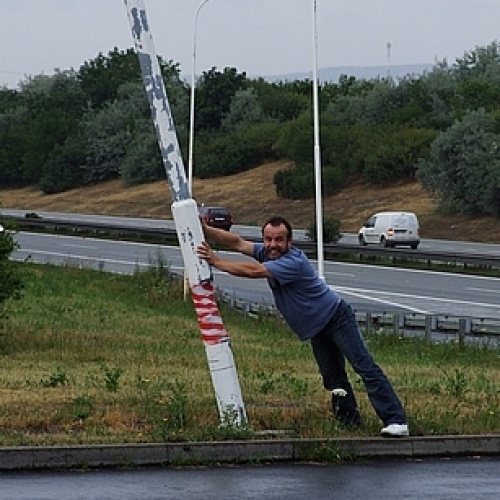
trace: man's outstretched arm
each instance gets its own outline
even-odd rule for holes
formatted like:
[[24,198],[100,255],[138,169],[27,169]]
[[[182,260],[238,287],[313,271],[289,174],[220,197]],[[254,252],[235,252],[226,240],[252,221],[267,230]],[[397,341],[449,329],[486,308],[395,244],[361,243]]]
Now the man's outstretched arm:
[[263,264],[256,261],[235,261],[221,258],[215,253],[207,242],[202,242],[197,249],[197,253],[200,258],[206,260],[209,264],[218,269],[226,272],[234,276],[250,278],[270,278],[272,275]]
[[247,241],[237,234],[210,226],[202,222],[203,229],[206,239],[210,240],[222,246],[231,250],[236,251],[249,256],[253,256],[253,252],[254,246],[253,242]]

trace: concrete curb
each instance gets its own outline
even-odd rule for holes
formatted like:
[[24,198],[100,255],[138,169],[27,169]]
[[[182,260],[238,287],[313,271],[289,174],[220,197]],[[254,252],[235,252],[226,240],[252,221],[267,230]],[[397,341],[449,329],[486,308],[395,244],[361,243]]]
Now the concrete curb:
[[381,438],[310,439],[267,440],[214,442],[144,444],[58,446],[48,447],[8,447],[0,448],[0,470],[27,470],[42,469],[116,467],[133,466],[188,465],[226,463],[245,463],[275,461],[321,461],[350,460],[379,457],[386,458],[462,457],[467,456],[500,456],[500,435],[489,436],[444,436],[399,438],[395,439]]

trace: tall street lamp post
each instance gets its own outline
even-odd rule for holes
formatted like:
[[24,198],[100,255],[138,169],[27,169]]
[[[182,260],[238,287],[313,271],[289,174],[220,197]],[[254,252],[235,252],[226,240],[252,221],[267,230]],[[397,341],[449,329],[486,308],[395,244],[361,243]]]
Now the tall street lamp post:
[[[204,5],[210,1],[208,0],[203,0],[198,6],[195,12],[193,27],[193,41],[192,64],[190,98],[190,122],[189,139],[188,162],[188,187],[191,198],[193,198],[193,154],[194,138],[195,96],[196,74],[196,60],[197,38],[197,31],[198,17],[201,10]],[[184,300],[187,300],[189,285],[187,275],[185,272],[184,281]]]
[[196,59],[197,37],[197,26],[199,14],[202,8],[210,0],[203,0],[199,5],[195,13],[193,31],[193,42],[192,65],[191,82],[190,105],[190,126],[189,141],[188,164],[188,184],[191,197],[193,196],[192,190],[193,174],[193,156],[194,134],[195,87],[196,83]]
[[319,127],[318,93],[317,58],[317,21],[316,0],[312,0],[313,42],[313,77],[312,81],[313,87],[313,105],[314,127],[314,157],[315,179],[316,215],[317,247],[317,258],[318,274],[320,278],[324,279],[324,264],[323,241],[322,194],[321,167],[321,155],[320,150]]

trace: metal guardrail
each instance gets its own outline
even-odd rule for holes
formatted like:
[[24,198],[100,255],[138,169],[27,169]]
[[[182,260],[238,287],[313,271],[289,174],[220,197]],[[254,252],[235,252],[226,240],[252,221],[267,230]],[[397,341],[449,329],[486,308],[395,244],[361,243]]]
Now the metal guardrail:
[[53,231],[58,232],[62,231],[80,233],[111,234],[120,237],[124,237],[129,236],[171,240],[177,239],[176,230],[167,228],[141,227],[135,227],[131,225],[122,225],[114,223],[84,222],[73,220],[39,217],[28,217],[4,216],[5,220],[10,220],[14,222],[17,229],[40,231]]
[[[500,342],[500,319],[463,317],[445,315],[441,314],[428,315],[413,313],[378,312],[355,311],[357,322],[366,334],[375,333],[381,329],[385,332],[391,331],[397,336],[413,335],[419,334],[430,342],[436,334],[445,335],[460,343],[464,343],[473,338],[480,338],[484,340],[493,340],[497,343]],[[250,302],[240,298],[235,294],[217,288],[216,295],[217,301],[247,317],[258,318],[271,316],[280,317],[279,313],[273,304]]]
[[[500,256],[495,256],[488,254],[474,254],[427,251],[399,248],[386,248],[374,246],[366,247],[358,245],[335,243],[333,244],[324,244],[324,250],[325,256],[343,255],[357,255],[361,260],[365,257],[377,257],[397,261],[419,261],[431,265],[437,263],[466,267],[476,267],[500,269]],[[177,241],[176,231],[170,228],[136,227],[111,223],[83,222],[41,217],[28,217],[4,216],[13,221],[19,229],[30,230],[39,230],[70,231],[76,233],[112,234],[118,237],[130,237],[159,240],[169,242]],[[295,246],[309,252],[314,252],[318,249],[316,242],[303,240],[294,241]],[[253,238],[246,238],[253,241],[258,240]]]
[[387,312],[379,313],[356,311],[356,317],[359,324],[363,325],[366,330],[373,330],[378,328],[391,329],[397,334],[404,330],[408,331],[411,330],[424,332],[426,338],[431,338],[432,333],[443,333],[455,335],[458,341],[464,340],[465,336],[488,336],[493,337],[500,341],[500,319],[453,316],[442,314],[437,314],[429,315],[413,313],[401,313]]

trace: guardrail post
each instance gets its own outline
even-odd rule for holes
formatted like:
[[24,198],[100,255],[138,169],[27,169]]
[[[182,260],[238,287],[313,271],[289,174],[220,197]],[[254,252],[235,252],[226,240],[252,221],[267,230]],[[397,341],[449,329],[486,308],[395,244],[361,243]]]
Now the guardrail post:
[[466,319],[464,318],[460,318],[459,321],[459,326],[458,337],[459,347],[462,349],[465,343],[466,323]]
[[432,316],[426,315],[425,318],[425,339],[427,342],[431,342],[432,322]]
[[393,320],[394,335],[399,338],[400,332],[400,315],[397,313],[396,312],[393,316],[394,319]]
[[432,330],[437,330],[438,328],[439,321],[437,316],[432,316],[431,327]]

